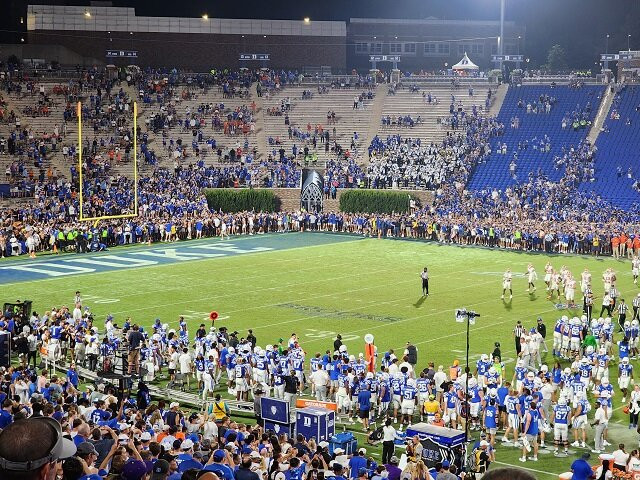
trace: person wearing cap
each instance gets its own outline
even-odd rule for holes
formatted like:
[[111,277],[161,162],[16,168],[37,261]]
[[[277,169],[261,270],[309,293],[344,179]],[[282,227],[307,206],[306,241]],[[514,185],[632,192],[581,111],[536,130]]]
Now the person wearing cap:
[[221,480],[234,480],[233,468],[235,467],[232,456],[228,450],[217,449],[219,450],[214,451],[206,465],[204,466],[203,470],[216,473]]
[[57,463],[76,454],[76,447],[72,441],[63,437],[63,433],[59,423],[55,420],[48,417],[38,417],[36,418],[23,419],[12,423],[0,432],[0,479],[5,480],[44,480],[55,479]]
[[449,461],[447,460],[443,460],[441,468],[436,477],[436,480],[457,480],[458,477],[450,472],[450,468],[451,466]]
[[483,474],[488,470],[491,460],[489,452],[490,444],[485,440],[481,440],[479,444],[479,448],[475,449],[473,453],[475,456],[475,472]]
[[147,466],[142,460],[138,459],[130,458],[123,466],[120,476],[121,480],[144,480],[148,478]]
[[189,439],[186,439],[181,442],[180,447],[180,452],[176,460],[178,464],[178,471],[182,473],[191,468],[202,469],[203,465],[199,462],[193,458],[193,449],[194,445],[193,441]]
[[399,480],[402,473],[402,470],[398,467],[399,461],[397,456],[393,455],[389,460],[388,464],[385,465],[386,469],[388,473],[388,480]]
[[94,446],[91,442],[86,441],[79,444],[77,448],[76,456],[82,459],[86,464],[91,474],[98,473],[98,469],[94,467],[94,465],[99,455]]
[[349,461],[348,468],[349,466],[349,478],[354,479],[358,478],[360,469],[365,468],[366,470],[367,464],[366,453],[366,449],[361,447],[357,452],[357,455],[354,455]]
[[167,480],[168,474],[169,476],[170,466],[168,461],[164,459],[159,459],[154,462],[152,469],[150,480]]

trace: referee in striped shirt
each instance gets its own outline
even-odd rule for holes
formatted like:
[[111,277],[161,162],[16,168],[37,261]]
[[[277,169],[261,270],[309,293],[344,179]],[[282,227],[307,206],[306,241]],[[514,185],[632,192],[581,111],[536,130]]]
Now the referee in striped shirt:
[[520,320],[518,320],[513,332],[515,342],[515,346],[517,354],[518,355],[520,354],[521,350],[521,338],[526,334],[526,330],[523,326]]
[[632,300],[633,310],[633,316],[632,320],[640,319],[640,311],[639,313],[640,306],[640,293],[638,293],[636,297]]
[[621,299],[617,309],[619,314],[618,321],[620,329],[620,333],[624,331],[624,324],[626,320],[626,315],[628,310],[628,306],[626,305],[625,301],[622,297]]

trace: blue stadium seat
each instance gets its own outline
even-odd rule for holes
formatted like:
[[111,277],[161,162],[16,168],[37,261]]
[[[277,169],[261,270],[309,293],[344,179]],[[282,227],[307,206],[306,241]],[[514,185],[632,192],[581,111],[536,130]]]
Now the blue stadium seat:
[[[589,127],[574,130],[570,125],[563,129],[562,120],[577,109],[584,110],[589,103],[591,111],[588,119],[592,122],[596,115],[604,92],[604,86],[584,86],[578,89],[565,86],[530,86],[510,87],[498,115],[498,120],[505,125],[505,136],[495,138],[491,141],[492,153],[485,162],[476,167],[468,186],[469,190],[480,190],[491,188],[502,190],[518,182],[527,181],[529,173],[538,171],[557,181],[562,177],[563,169],[555,169],[553,165],[553,157],[562,155],[563,147],[577,146],[588,134]],[[537,101],[541,94],[557,99],[549,114],[543,113],[526,113],[526,103]],[[535,138],[539,141],[546,136],[550,139],[550,151],[542,152],[532,147],[532,142]],[[518,155],[516,174],[518,179],[513,179],[508,170],[516,150]],[[519,129],[510,128],[512,117],[519,117]],[[518,150],[519,142],[529,142],[527,150]],[[507,144],[507,154],[497,153],[502,144]],[[524,102],[524,107],[517,106],[520,100]]]
[[[581,184],[579,190],[586,192],[593,191],[606,200],[623,209],[629,209],[633,203],[640,203],[640,193],[632,188],[633,183],[640,178],[640,112],[636,110],[640,103],[640,86],[628,86],[616,95],[604,124],[604,131],[600,132],[596,143],[597,147],[595,181],[588,184]],[[612,119],[613,114],[619,114],[619,119]],[[631,179],[626,175],[631,167]]]

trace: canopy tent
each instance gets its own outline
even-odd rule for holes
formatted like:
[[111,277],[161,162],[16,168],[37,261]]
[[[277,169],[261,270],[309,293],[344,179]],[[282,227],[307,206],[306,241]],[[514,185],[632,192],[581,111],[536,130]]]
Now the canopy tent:
[[463,70],[461,71],[477,70],[480,68],[472,62],[469,58],[466,52],[465,51],[463,58],[456,64],[452,66],[452,70]]

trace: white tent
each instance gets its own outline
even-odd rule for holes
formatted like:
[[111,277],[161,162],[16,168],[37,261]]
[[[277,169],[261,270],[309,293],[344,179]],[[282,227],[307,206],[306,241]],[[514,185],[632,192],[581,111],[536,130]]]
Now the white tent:
[[472,62],[469,58],[466,52],[465,51],[463,58],[456,64],[452,66],[452,70],[461,70],[465,71],[472,70],[477,70],[480,68]]

